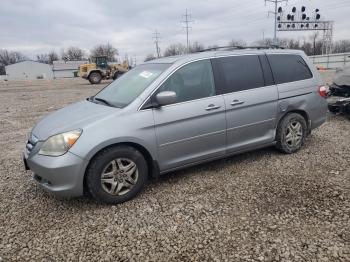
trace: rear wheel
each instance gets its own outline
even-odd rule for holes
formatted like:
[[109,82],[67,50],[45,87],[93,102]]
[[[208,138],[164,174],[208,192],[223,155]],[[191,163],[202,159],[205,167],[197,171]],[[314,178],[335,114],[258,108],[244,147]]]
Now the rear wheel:
[[144,158],[140,152],[133,148],[128,146],[121,146],[103,150],[92,162],[87,171],[86,183],[88,191],[97,201],[109,204],[118,204],[129,200],[136,196],[141,190],[147,181],[148,171],[147,164]]
[[308,131],[307,129],[307,125],[304,117],[299,114],[295,113],[290,113],[283,118],[280,122],[277,130],[276,137],[276,142],[277,142],[276,146],[281,152],[289,154],[293,153],[297,151],[301,148],[304,143]]
[[89,79],[88,77],[90,83],[93,84],[98,84],[100,83],[102,79],[102,75],[98,72],[93,72],[89,75]]

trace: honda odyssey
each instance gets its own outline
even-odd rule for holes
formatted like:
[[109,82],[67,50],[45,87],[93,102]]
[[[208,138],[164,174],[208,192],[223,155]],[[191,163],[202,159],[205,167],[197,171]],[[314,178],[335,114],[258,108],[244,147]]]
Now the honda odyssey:
[[25,166],[34,173],[34,180],[48,191],[64,197],[80,196],[87,193],[98,201],[111,204],[119,203],[132,199],[142,188],[148,179],[175,170],[259,148],[274,145],[281,151],[288,154],[293,153],[301,148],[307,135],[326,121],[326,89],[317,70],[302,51],[274,49],[256,49],[248,48],[243,50],[219,50],[157,59],[137,66],[104,88],[95,95],[85,100],[68,106],[48,115],[35,126],[30,133],[23,156]]

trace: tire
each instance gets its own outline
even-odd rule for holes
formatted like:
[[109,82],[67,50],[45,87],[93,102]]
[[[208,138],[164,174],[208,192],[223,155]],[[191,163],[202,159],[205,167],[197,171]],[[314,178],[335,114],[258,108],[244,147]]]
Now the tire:
[[122,74],[119,72],[115,72],[113,76],[113,80],[115,80],[121,76]]
[[306,121],[302,115],[295,113],[290,113],[285,116],[280,122],[277,129],[276,136],[276,148],[280,151],[284,153],[289,154],[293,153],[299,150],[302,146],[308,133],[308,129],[307,126]]
[[[112,204],[117,204],[125,202],[133,198],[141,191],[147,180],[148,174],[148,168],[146,160],[141,153],[134,148],[129,146],[119,146],[110,148],[104,150],[95,157],[90,164],[87,170],[86,177],[86,182],[87,190],[95,200],[101,203]],[[131,162],[135,164],[135,171],[132,171],[133,167],[130,168],[131,172],[127,171],[128,167],[132,166]]]
[[102,75],[98,72],[93,72],[89,75],[89,79],[88,77],[90,83],[93,84],[98,84],[100,83],[102,79]]
[[348,104],[345,106],[344,105],[343,113],[346,115],[349,120],[350,120],[350,103]]
[[335,114],[340,112],[340,107],[335,105],[328,105],[328,109],[331,113]]

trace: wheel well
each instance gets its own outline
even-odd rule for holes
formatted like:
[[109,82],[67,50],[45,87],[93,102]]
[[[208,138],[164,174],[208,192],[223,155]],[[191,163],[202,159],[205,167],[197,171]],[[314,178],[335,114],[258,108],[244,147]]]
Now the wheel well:
[[282,119],[287,115],[291,113],[296,113],[302,115],[305,120],[307,125],[308,131],[309,132],[310,132],[310,128],[311,128],[309,120],[309,116],[308,115],[305,111],[301,110],[293,110],[289,111],[282,116],[279,121],[280,123]]
[[110,145],[101,149],[97,152],[94,155],[89,161],[89,162],[85,170],[83,183],[84,191],[85,194],[86,190],[86,172],[94,158],[102,151],[109,148],[119,146],[125,145],[130,146],[136,149],[142,154],[145,159],[146,160],[149,172],[149,178],[157,178],[159,175],[159,171],[157,162],[153,160],[152,156],[151,155],[147,149],[139,144],[131,142],[124,142],[122,143],[118,143]]
[[92,70],[91,72],[90,70],[88,77],[90,77],[91,73],[95,73],[93,72],[99,73],[102,77],[102,73],[98,70]]

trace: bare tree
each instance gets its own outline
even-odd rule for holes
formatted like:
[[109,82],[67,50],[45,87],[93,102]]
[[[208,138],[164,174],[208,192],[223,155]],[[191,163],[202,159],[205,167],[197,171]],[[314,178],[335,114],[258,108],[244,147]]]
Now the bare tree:
[[5,49],[1,49],[3,50],[0,50],[0,66],[5,66],[19,62],[25,60],[26,58],[22,53],[15,51],[9,51]]
[[[49,64],[53,64],[53,61],[57,61],[59,59],[57,53],[54,51],[52,51],[48,53],[38,54],[36,56],[36,60],[39,62]],[[71,59],[66,59],[69,60]]]
[[15,51],[9,51],[5,49],[1,49],[0,52],[0,75],[6,75],[5,66],[9,65],[25,60],[26,58],[22,53]]
[[164,54],[165,57],[169,56],[173,56],[178,55],[185,54],[187,50],[186,46],[180,43],[176,44],[172,44],[165,49]]
[[53,61],[55,61],[59,60],[58,54],[54,51],[50,51],[48,54],[48,58],[49,64],[53,64]]
[[49,62],[48,54],[37,54],[36,56],[36,60],[41,63],[45,63],[48,64]]
[[77,47],[70,47],[65,50],[62,51],[62,55],[61,56],[63,60],[77,61],[84,60],[84,57],[85,53],[81,48]]
[[307,55],[313,55],[313,45],[312,43],[305,40],[304,40],[300,47],[300,49],[304,51]]
[[233,39],[227,44],[230,46],[240,46],[244,47],[248,45],[247,44],[245,41],[237,39]]
[[214,49],[219,47],[219,45],[210,45],[205,49]]
[[313,55],[316,55],[316,42],[319,34],[318,32],[314,32],[316,33],[312,34],[311,38],[313,47]]
[[106,44],[102,44],[98,45],[91,50],[91,56],[94,57],[105,56],[107,57],[107,61],[112,62],[117,61],[117,57],[115,57],[119,54],[118,49],[108,43]]
[[148,54],[150,55],[147,55],[144,61],[145,62],[150,61],[156,59],[156,57],[152,54]]
[[[278,46],[291,49],[303,50],[306,54],[310,56],[315,55],[322,55],[323,42],[318,34],[314,34],[310,37],[302,40],[298,39],[284,38],[278,38],[276,43],[272,38],[268,38],[257,40],[251,43],[251,45],[256,46],[266,46],[266,47],[278,45]],[[171,56],[178,55],[186,53],[186,47],[179,43],[177,44],[172,44],[164,51],[164,56]],[[338,40],[333,45],[333,53],[341,53],[350,52],[350,40]],[[233,39],[228,43],[230,47],[231,46],[247,46],[246,41]],[[190,52],[196,52],[204,49],[204,46],[196,42],[190,47]],[[208,49],[218,47],[217,45],[207,46]]]
[[189,46],[189,53],[194,53],[204,50],[204,45],[203,45],[196,41],[197,42],[195,42]]
[[286,44],[286,46],[284,47],[291,49],[300,49],[300,41],[298,40],[291,39],[287,39]]
[[[252,45],[261,46],[270,46],[274,44],[274,42],[272,38],[266,38],[264,39],[260,39],[253,42]],[[278,39],[277,40],[278,42]]]
[[336,53],[341,53],[350,52],[350,40],[338,40],[340,41],[336,41],[333,46],[333,52]]

